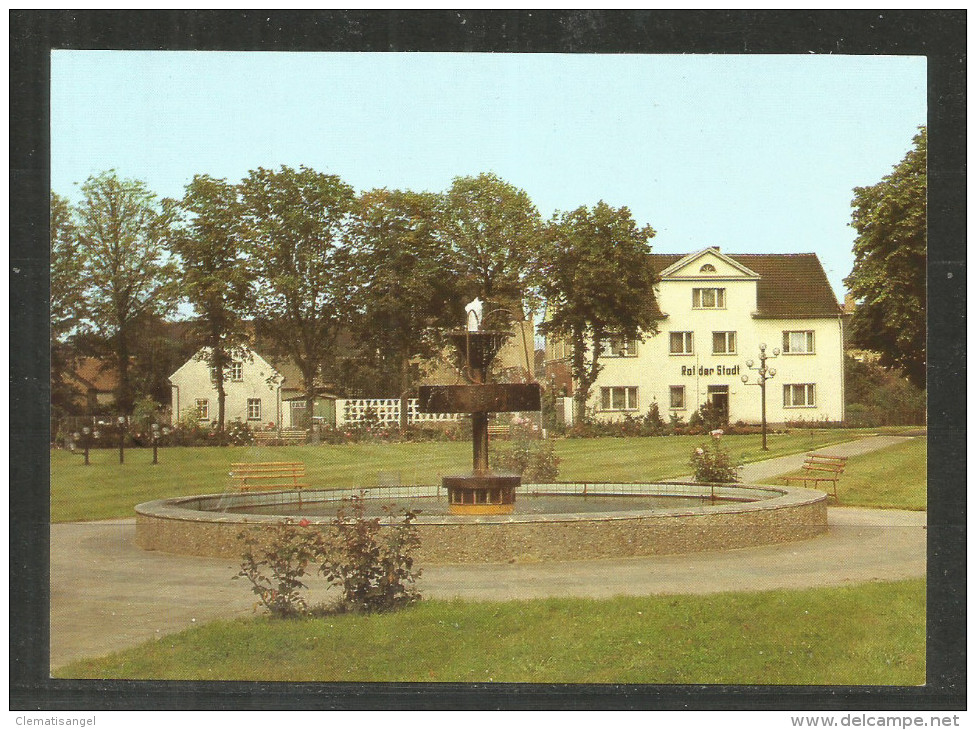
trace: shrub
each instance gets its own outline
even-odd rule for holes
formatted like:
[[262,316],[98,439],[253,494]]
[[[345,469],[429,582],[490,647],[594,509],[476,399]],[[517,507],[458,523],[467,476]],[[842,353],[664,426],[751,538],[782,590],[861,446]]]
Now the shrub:
[[417,512],[405,511],[402,519],[383,531],[379,517],[367,518],[365,514],[365,498],[360,495],[351,499],[351,514],[347,517],[344,509],[340,509],[335,520],[336,540],[326,546],[320,571],[330,583],[338,585],[342,591],[342,597],[336,608],[342,612],[369,612],[394,610],[420,600],[420,595],[413,584],[422,572],[414,569],[413,551],[420,545],[414,523]]
[[518,474],[527,483],[550,483],[555,481],[558,476],[560,459],[556,454],[552,441],[547,440],[543,441],[518,438],[502,449],[495,456],[495,460],[500,470]]
[[[365,498],[360,495],[350,500],[351,512],[340,509],[331,524],[331,530],[327,535],[312,526],[306,518],[298,522],[288,519],[258,535],[243,531],[240,536],[244,543],[241,570],[234,578],[246,578],[267,612],[274,618],[288,618],[332,612],[368,612],[393,610],[417,601],[421,597],[414,584],[422,572],[414,567],[414,551],[420,545],[414,522],[417,513],[406,511],[401,519],[386,527],[382,526],[380,518],[368,518],[365,513]],[[304,595],[310,565],[319,563],[318,573],[330,584],[338,587],[343,594],[334,606],[310,606]]]
[[287,518],[283,523],[269,529],[263,542],[247,531],[241,534],[245,544],[240,573],[234,578],[245,578],[251,583],[252,589],[271,616],[277,618],[291,618],[309,613],[309,606],[302,592],[307,586],[304,581],[309,564],[315,561],[322,552],[324,542],[320,532],[308,529],[307,519],[297,525]]
[[711,483],[733,483],[739,481],[738,472],[739,466],[721,445],[721,430],[712,432],[712,442],[703,444],[692,452],[690,463],[694,470],[696,482]]

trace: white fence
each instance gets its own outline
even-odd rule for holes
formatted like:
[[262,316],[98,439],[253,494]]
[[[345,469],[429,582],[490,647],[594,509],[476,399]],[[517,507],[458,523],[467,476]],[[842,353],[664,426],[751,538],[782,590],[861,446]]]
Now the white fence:
[[[341,427],[347,425],[357,426],[372,421],[384,425],[394,426],[399,424],[400,414],[400,399],[337,399],[336,404],[336,426]],[[411,397],[408,401],[408,423],[443,422],[452,422],[460,419],[464,414],[422,413],[418,411],[419,400]],[[375,415],[375,419],[366,417],[370,410]]]

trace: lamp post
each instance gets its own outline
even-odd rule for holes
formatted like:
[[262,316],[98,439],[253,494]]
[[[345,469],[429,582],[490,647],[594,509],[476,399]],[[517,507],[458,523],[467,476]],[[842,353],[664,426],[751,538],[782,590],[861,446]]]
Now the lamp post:
[[87,426],[82,428],[83,439],[84,455],[84,463],[86,466],[90,465],[89,458],[90,439],[91,429]]
[[153,459],[152,464],[158,464],[158,449],[160,439],[168,436],[171,431],[168,425],[160,428],[159,424],[154,422],[151,427],[151,438],[153,446]]
[[119,428],[119,463],[124,465],[124,450],[125,428],[125,416],[119,415],[117,421]]
[[[762,451],[768,451],[767,440],[766,399],[766,381],[775,376],[776,370],[767,366],[767,360],[777,357],[780,353],[779,348],[773,348],[771,357],[766,354],[767,345],[762,342],[759,346],[760,351],[759,358],[759,367],[755,367],[752,359],[746,361],[746,367],[757,372],[757,383],[760,388],[761,394],[762,428]],[[744,384],[749,384],[749,374],[742,374],[741,379]]]

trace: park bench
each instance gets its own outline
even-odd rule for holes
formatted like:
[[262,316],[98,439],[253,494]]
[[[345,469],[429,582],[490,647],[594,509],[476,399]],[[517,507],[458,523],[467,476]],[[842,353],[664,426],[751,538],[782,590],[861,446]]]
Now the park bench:
[[507,424],[497,425],[499,424],[488,424],[488,432],[489,438],[508,438],[511,434],[510,426]]
[[279,441],[285,445],[301,445],[305,443],[307,436],[307,430],[298,428],[284,428],[279,430],[261,431],[255,431],[253,434],[255,444],[262,445]]
[[260,463],[238,463],[232,464],[231,476],[236,480],[236,485],[239,491],[245,491],[254,489],[267,490],[281,490],[292,489],[299,490],[311,486],[305,482],[305,465],[300,462],[262,462]]
[[814,489],[822,482],[828,482],[832,484],[832,495],[839,504],[837,492],[837,483],[846,466],[847,457],[816,453],[811,453],[806,456],[803,467],[804,475],[784,477],[786,485],[795,480],[807,484],[813,483]]

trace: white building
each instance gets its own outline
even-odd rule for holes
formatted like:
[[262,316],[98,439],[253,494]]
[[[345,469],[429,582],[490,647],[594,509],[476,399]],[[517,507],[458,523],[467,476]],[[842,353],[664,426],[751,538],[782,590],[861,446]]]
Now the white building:
[[[770,423],[844,420],[844,379],[843,314],[816,254],[724,254],[714,247],[691,254],[652,254],[649,259],[659,279],[654,291],[659,332],[640,341],[611,342],[600,360],[604,367],[591,391],[588,405],[600,419],[613,420],[625,415],[644,416],[655,401],[663,418],[675,412],[685,421],[703,404],[710,401],[727,410],[730,422],[758,423],[762,417],[760,388],[754,367],[759,368],[760,344],[766,344],[767,366],[776,372],[766,383],[766,415]],[[569,354],[559,342],[547,348],[547,358],[557,362]]]
[[[248,423],[252,428],[272,428],[308,427],[308,422],[300,372],[288,362],[272,363],[250,348],[236,354],[225,378],[225,424],[237,420]],[[174,418],[181,418],[188,412],[193,413],[201,424],[215,422],[218,417],[218,393],[207,362],[205,350],[200,350],[170,376]],[[315,404],[315,416],[334,422],[334,399],[318,397]]]

